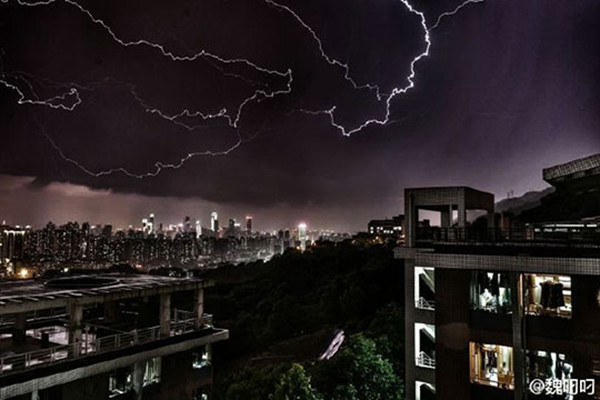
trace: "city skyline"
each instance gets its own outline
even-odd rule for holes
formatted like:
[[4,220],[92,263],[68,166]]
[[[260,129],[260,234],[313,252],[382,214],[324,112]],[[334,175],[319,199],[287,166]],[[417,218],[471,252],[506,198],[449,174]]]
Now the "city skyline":
[[[308,225],[308,229],[321,230],[332,230],[328,228],[307,224],[307,220],[301,218],[290,224],[283,224],[268,228],[261,228],[257,229],[255,216],[248,214],[232,215],[220,212],[217,208],[209,211],[200,213],[183,213],[179,216],[170,217],[177,212],[171,211],[166,218],[157,213],[149,211],[144,214],[132,215],[129,223],[118,223],[109,217],[104,219],[96,213],[85,214],[68,212],[62,217],[52,219],[52,213],[46,213],[42,216],[35,218],[25,216],[20,218],[0,214],[0,222],[5,225],[22,228],[29,227],[42,228],[47,224],[63,225],[69,223],[88,223],[94,226],[112,225],[115,229],[124,230],[131,229],[144,230],[144,224],[149,222],[153,217],[151,224],[156,232],[161,225],[165,231],[172,227],[184,227],[188,218],[192,228],[197,229],[200,223],[201,228],[214,230],[213,218],[217,213],[219,223],[216,227],[222,230],[227,228],[227,223],[232,220],[246,231],[276,232],[281,229],[297,229],[301,225]],[[82,197],[87,197],[91,194],[88,193]],[[79,218],[69,216],[79,216]]]
[[[110,192],[67,183],[53,183],[42,188],[36,187],[34,178],[14,177],[0,174],[0,193],[9,193],[20,198],[33,198],[34,202],[39,202],[40,206],[34,208],[27,206],[17,209],[10,196],[0,196],[0,207],[4,210],[13,208],[16,212],[12,215],[4,213],[0,217],[7,225],[34,226],[41,227],[50,222],[61,224],[72,222],[88,222],[98,225],[110,224],[124,230],[130,227],[139,228],[142,217],[151,213],[143,210],[150,204],[155,204],[154,208],[162,211],[156,214],[167,215],[160,222],[166,226],[181,224],[185,216],[189,216],[194,222],[201,221],[204,228],[211,228],[211,214],[216,211],[227,218],[226,222],[232,217],[242,224],[244,218],[250,214],[259,215],[260,219],[254,221],[254,226],[265,232],[273,232],[283,228],[296,228],[299,224],[308,222],[311,229],[344,232],[356,232],[365,231],[366,223],[370,220],[390,217],[399,213],[403,202],[403,197],[398,197],[398,209],[382,214],[377,210],[370,210],[359,219],[355,213],[350,221],[345,215],[338,215],[336,219],[340,222],[323,226],[319,224],[319,214],[313,220],[302,216],[302,212],[282,205],[281,217],[269,217],[272,212],[271,208],[257,209],[252,213],[245,213],[235,206],[226,205],[222,206],[207,203],[201,199],[176,199]],[[511,190],[498,197],[498,201],[510,197],[518,197],[526,193],[515,193]],[[66,201],[72,205],[66,210],[59,206],[54,209],[51,205]],[[548,185],[540,185],[540,189],[532,189],[528,191],[538,191],[549,189]],[[194,209],[202,209],[200,213],[194,213]],[[180,204],[176,208],[172,211],[173,204]],[[266,219],[262,218],[261,211],[265,214]],[[187,214],[179,210],[189,210]],[[305,213],[311,214],[312,210]]]

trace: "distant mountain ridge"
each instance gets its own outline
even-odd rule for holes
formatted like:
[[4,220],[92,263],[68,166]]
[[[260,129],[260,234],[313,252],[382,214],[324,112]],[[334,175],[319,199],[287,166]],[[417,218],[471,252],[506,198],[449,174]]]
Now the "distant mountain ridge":
[[509,212],[515,215],[518,215],[524,211],[535,208],[541,205],[541,199],[555,191],[555,187],[549,187],[541,191],[529,191],[519,197],[508,198],[501,200],[495,204],[496,212]]

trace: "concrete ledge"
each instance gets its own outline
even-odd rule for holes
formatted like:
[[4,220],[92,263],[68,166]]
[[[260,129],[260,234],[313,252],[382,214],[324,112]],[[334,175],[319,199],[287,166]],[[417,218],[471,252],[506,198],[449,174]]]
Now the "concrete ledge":
[[229,330],[210,329],[169,338],[155,342],[91,356],[85,356],[65,362],[32,369],[0,378],[0,400],[31,393],[36,390],[42,390],[54,386],[64,384],[84,378],[107,372],[155,357],[163,356],[183,352],[210,343],[227,340],[229,336]]

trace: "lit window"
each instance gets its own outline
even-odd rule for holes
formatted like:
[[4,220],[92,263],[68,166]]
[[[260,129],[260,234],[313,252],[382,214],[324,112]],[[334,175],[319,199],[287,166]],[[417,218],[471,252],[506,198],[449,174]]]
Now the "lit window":
[[504,389],[514,389],[513,351],[512,347],[490,344],[482,344],[470,342],[470,378],[472,383],[483,385],[492,386]]
[[115,397],[128,392],[133,389],[133,382],[132,377],[133,367],[127,367],[123,368],[120,368],[111,372],[109,376],[109,398]]
[[151,359],[145,363],[145,368],[144,372],[143,385],[145,386],[156,383],[160,383],[161,369],[161,357],[157,357]]
[[208,389],[204,388],[197,388],[199,389],[195,389],[192,394],[192,399],[195,400],[207,400],[209,399],[208,394]]
[[[526,355],[527,375],[528,383],[535,379],[540,379],[545,381],[546,379],[561,380],[567,380],[572,378],[573,368],[573,362],[571,358],[563,354],[543,351],[527,350]],[[573,398],[572,396],[566,396],[562,398],[569,399],[569,400]]]
[[200,369],[211,365],[211,352],[210,345],[207,345],[197,350],[199,351],[193,353],[193,362],[192,367],[195,369]]
[[470,296],[471,298],[471,309],[487,311],[493,313],[508,314],[512,313],[512,303],[510,286],[508,273],[480,271],[472,271]]
[[572,304],[571,277],[567,276],[553,275],[525,274],[524,279],[525,313],[529,315],[562,317],[570,319],[572,314]]

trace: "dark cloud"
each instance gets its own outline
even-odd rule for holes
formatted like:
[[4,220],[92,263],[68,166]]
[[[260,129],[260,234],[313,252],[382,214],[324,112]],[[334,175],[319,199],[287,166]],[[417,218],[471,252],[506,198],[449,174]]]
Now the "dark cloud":
[[[18,92],[0,87],[0,130],[3,142],[0,170],[7,174],[37,177],[33,184],[44,197],[51,182],[70,182],[83,187],[109,190],[103,199],[114,206],[130,194],[151,203],[150,195],[179,206],[180,201],[202,202],[203,207],[222,207],[233,215],[261,211],[267,227],[311,217],[314,225],[359,229],[367,218],[401,213],[401,197],[404,186],[468,184],[502,195],[512,189],[517,193],[543,187],[540,168],[600,151],[599,72],[600,4],[596,1],[531,0],[512,2],[490,0],[463,8],[457,16],[446,18],[431,35],[430,55],[416,65],[415,89],[393,99],[390,125],[370,127],[347,138],[329,124],[328,116],[299,114],[298,109],[322,110],[337,106],[337,120],[352,128],[369,118],[382,118],[386,108],[372,99],[373,91],[352,89],[341,68],[327,64],[312,37],[292,16],[262,1],[160,2],[134,1],[80,2],[126,42],[146,38],[179,55],[190,55],[202,49],[225,58],[245,58],[278,74],[257,71],[243,63],[226,63],[207,56],[186,62],[174,61],[149,46],[122,47],[77,8],[64,2],[34,7],[19,6],[14,0],[0,6],[0,42],[3,75],[29,98],[50,98],[76,86],[82,101],[72,112],[48,107],[18,104]],[[287,1],[318,34],[328,55],[349,64],[354,81],[380,85],[383,92],[406,85],[412,59],[425,49],[419,18],[399,0],[354,1]],[[294,79],[291,93],[248,103],[235,130],[223,120],[192,117],[177,120],[195,129],[188,129],[147,111],[154,106],[170,116],[185,110],[217,113],[225,107],[230,113],[258,89],[268,92],[286,90],[288,67]],[[177,164],[187,153],[209,151],[220,154],[242,142],[226,155],[194,157],[177,169],[166,169],[154,178],[136,179],[117,173],[95,178],[61,157],[44,133],[69,157],[94,172],[121,167],[137,174],[154,171],[156,161]],[[413,2],[432,24],[440,13],[455,8],[459,1],[429,2]],[[145,212],[143,204],[115,217],[101,213],[103,218],[132,221]],[[73,209],[67,197],[44,212],[63,215]],[[4,208],[9,215],[17,202],[9,197]],[[77,98],[70,96],[64,104],[73,105]]]

